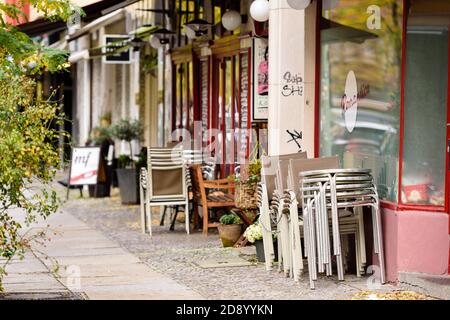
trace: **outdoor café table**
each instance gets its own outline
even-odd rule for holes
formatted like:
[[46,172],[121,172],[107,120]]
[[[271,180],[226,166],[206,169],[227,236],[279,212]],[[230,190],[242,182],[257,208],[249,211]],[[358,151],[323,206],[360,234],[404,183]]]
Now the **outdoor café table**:
[[[381,283],[385,282],[384,260],[382,238],[382,230],[378,196],[373,180],[370,169],[330,169],[326,170],[305,171],[299,174],[301,181],[301,189],[303,208],[307,213],[309,221],[308,225],[314,223],[317,229],[317,241],[319,268],[320,269],[321,263],[326,264],[329,269],[331,267],[327,209],[331,208],[332,231],[334,255],[337,255],[338,273],[339,280],[343,280],[343,274],[340,237],[339,230],[339,221],[338,208],[344,208],[368,206],[373,207],[372,214],[374,234],[375,253],[379,255],[381,278]],[[315,220],[312,219],[313,215],[308,212],[308,203],[314,203],[316,211]],[[309,234],[315,237],[315,232]]]

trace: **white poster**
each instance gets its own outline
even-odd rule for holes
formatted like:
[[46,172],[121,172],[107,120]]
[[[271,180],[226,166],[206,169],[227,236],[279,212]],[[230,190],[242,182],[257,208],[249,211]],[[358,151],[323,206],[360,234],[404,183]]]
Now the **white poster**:
[[268,108],[269,104],[268,95],[269,88],[268,71],[268,43],[267,39],[259,38],[255,38],[253,44],[253,106],[252,119],[255,121],[264,121],[268,119]]
[[69,185],[93,185],[97,184],[99,172],[100,162],[100,155],[101,151],[100,147],[74,147],[72,153],[71,166],[70,170]]

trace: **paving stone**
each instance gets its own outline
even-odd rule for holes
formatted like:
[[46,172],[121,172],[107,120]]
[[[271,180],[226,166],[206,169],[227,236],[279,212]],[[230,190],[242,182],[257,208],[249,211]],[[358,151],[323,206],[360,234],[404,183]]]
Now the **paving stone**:
[[[264,264],[259,263],[248,267],[249,261],[254,262],[256,253],[254,247],[248,247],[236,249],[231,248],[223,249],[216,230],[212,229],[209,236],[205,237],[199,231],[186,235],[183,223],[176,223],[175,231],[169,231],[168,218],[165,226],[160,227],[157,220],[153,226],[153,238],[140,232],[140,219],[138,207],[123,207],[120,211],[120,199],[116,197],[103,199],[76,200],[68,202],[64,209],[84,222],[101,232],[138,257],[146,264],[155,270],[183,284],[210,299],[241,299],[246,300],[265,299],[348,299],[361,290],[367,289],[366,278],[356,278],[356,276],[348,275],[345,282],[339,282],[335,277],[330,279],[325,277],[318,280],[316,290],[310,290],[307,275],[303,275],[300,281],[296,283],[291,279],[276,271],[266,272]],[[246,266],[225,267],[217,268],[203,268],[199,266],[215,261],[233,261],[236,257],[246,260]],[[154,215],[159,217],[159,208],[154,208]],[[386,286],[385,291],[393,290],[394,287]],[[91,207],[96,214],[90,213]]]

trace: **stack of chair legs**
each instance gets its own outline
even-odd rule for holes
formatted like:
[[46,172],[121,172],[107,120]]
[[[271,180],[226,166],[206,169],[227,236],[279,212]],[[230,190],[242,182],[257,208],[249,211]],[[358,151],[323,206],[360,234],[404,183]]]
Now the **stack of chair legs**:
[[[331,261],[332,255],[336,257],[338,280],[344,280],[345,267],[344,262],[344,252],[342,245],[341,236],[347,234],[355,234],[357,265],[358,276],[363,270],[366,263],[366,254],[364,244],[364,238],[363,217],[361,211],[354,208],[368,206],[372,208],[374,243],[375,253],[378,254],[380,265],[380,282],[385,283],[385,277],[381,222],[378,195],[369,170],[359,169],[334,169],[332,170],[312,171],[300,173],[301,181],[301,189],[303,201],[303,214],[306,243],[308,255],[311,288],[315,287],[314,282],[317,278],[317,273],[332,274]],[[354,209],[351,215],[341,216],[339,209],[346,209]]]

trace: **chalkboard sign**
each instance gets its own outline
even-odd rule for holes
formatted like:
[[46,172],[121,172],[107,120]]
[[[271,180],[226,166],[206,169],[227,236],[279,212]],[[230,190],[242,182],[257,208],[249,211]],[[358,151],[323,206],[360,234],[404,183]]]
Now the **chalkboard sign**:
[[[79,185],[96,185],[99,181],[103,180],[103,172],[101,164],[101,147],[74,147],[72,153],[71,163],[70,165],[69,182],[68,184],[72,186]],[[102,176],[100,180],[100,176]]]
[[117,53],[113,53],[124,47],[128,43],[129,37],[128,35],[104,35],[104,45],[107,46],[103,48],[103,53],[108,54],[103,56],[103,63],[112,64],[127,64],[131,63],[130,49],[125,50]]

